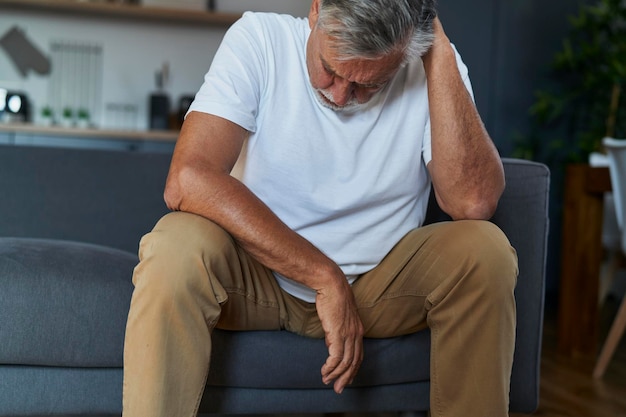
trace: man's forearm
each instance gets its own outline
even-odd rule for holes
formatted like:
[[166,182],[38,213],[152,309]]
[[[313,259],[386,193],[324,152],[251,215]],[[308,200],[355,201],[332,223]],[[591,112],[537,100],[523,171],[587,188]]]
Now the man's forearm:
[[346,385],[352,382],[363,358],[362,344],[363,330],[352,291],[343,273],[337,265],[309,242],[286,226],[271,210],[240,182],[229,176],[214,180],[213,186],[218,190],[212,197],[199,199],[196,201],[210,203],[205,207],[192,204],[189,208],[194,212],[206,210],[207,215],[231,233],[245,250],[266,266],[317,291],[316,301],[318,314],[325,334],[329,355],[321,370],[323,382],[327,384],[334,382],[334,388],[337,393],[341,393]]
[[430,52],[424,58],[424,67],[427,75],[432,143],[432,159],[429,166],[438,200],[443,209],[455,219],[467,218],[482,219],[489,218],[493,213],[504,187],[504,175],[499,155],[484,126],[473,101],[459,73],[454,51],[439,22],[435,22],[436,40]]
[[309,242],[288,227],[260,200],[243,184],[231,176],[218,173],[196,171],[192,168],[186,167],[180,172],[171,174],[168,180],[167,203],[171,209],[191,212],[208,218],[228,231],[243,248],[265,266],[285,276],[317,290],[331,284],[332,280],[344,279],[343,274],[337,265]]

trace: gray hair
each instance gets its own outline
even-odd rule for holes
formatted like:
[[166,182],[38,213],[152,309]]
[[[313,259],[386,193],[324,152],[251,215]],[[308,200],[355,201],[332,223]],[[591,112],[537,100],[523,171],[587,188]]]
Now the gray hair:
[[322,30],[334,40],[333,46],[337,49],[341,59],[366,58],[376,58],[394,52],[403,52],[406,61],[415,59],[425,54],[433,43],[433,21],[436,16],[436,0],[321,0],[317,25]]

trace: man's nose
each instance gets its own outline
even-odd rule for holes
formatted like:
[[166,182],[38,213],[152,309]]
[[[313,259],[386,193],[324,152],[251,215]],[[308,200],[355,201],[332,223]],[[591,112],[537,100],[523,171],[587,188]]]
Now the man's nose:
[[344,79],[337,77],[335,77],[331,91],[335,104],[339,106],[342,106],[346,104],[352,99],[354,92],[354,87],[353,83]]

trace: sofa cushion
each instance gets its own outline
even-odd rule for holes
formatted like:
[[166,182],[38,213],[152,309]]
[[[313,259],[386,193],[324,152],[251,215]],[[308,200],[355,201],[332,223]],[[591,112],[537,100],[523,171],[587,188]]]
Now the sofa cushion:
[[[285,331],[233,332],[214,330],[212,360],[208,383],[215,386],[259,388],[330,388],[321,382],[321,368],[327,357],[328,353],[324,340],[307,338]],[[429,380],[430,330],[425,330],[414,334],[386,339],[364,339],[364,359],[358,374],[353,382],[352,386],[373,386],[389,384],[399,384]],[[414,360],[416,354],[420,355],[423,360]]]
[[121,366],[125,325],[133,287],[131,280],[132,271],[137,262],[137,256],[123,251],[95,245],[65,241],[22,238],[0,238],[0,341],[0,364],[63,366]]

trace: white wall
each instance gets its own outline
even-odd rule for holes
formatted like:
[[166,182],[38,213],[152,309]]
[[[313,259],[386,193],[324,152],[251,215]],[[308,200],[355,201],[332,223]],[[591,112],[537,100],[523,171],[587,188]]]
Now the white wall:
[[[214,54],[226,30],[224,26],[208,26],[146,22],[132,19],[100,18],[44,12],[3,10],[0,14],[0,37],[12,27],[16,25],[25,31],[27,37],[45,54],[50,56],[50,41],[90,43],[103,45],[102,66],[102,91],[99,114],[93,115],[94,122],[102,128],[117,127],[110,113],[106,114],[106,103],[129,104],[136,107],[136,120],[131,124],[138,129],[147,129],[148,95],[155,90],[154,73],[167,61],[170,67],[170,82],[166,90],[176,108],[181,95],[193,95],[200,86]],[[35,121],[38,122],[40,109],[54,99],[49,97],[49,77],[31,73],[23,78],[5,52],[0,48],[0,87],[24,91],[30,97]],[[246,9],[281,12],[302,16],[307,15],[310,0],[217,0],[217,11],[240,12]]]

